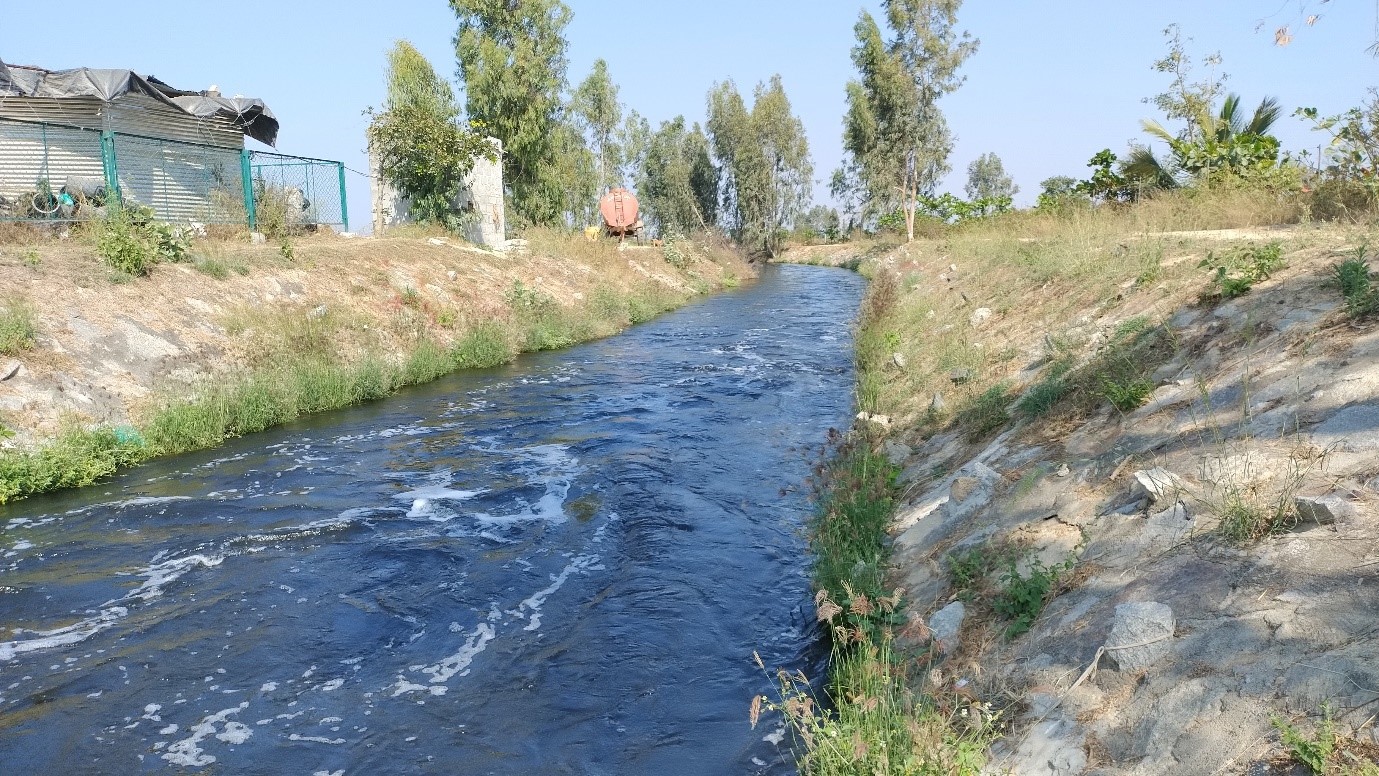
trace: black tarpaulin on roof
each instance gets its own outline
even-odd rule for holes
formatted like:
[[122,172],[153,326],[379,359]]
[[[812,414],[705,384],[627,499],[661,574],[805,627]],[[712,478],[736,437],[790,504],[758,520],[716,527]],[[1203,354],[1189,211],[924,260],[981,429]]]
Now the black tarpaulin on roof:
[[177,90],[155,79],[145,78],[130,70],[87,68],[53,71],[24,67],[8,67],[0,59],[0,97],[68,98],[93,97],[110,103],[127,94],[142,94],[198,118],[227,118],[247,135],[268,145],[275,146],[279,123],[262,100],[239,97],[231,98]]

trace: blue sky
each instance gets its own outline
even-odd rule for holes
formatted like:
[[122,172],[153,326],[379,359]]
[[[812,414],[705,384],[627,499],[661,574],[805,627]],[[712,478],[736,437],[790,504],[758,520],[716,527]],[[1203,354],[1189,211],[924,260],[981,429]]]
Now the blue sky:
[[[1212,0],[993,2],[969,1],[960,13],[960,25],[981,39],[981,48],[964,68],[968,82],[942,103],[957,140],[948,188],[961,195],[967,163],[983,152],[996,151],[1023,191],[1016,201],[1030,203],[1044,178],[1061,173],[1081,177],[1087,159],[1104,146],[1122,152],[1128,140],[1140,138],[1139,119],[1155,115],[1141,99],[1162,90],[1169,81],[1150,66],[1166,49],[1161,29],[1177,21],[1199,56],[1220,50],[1231,88],[1251,106],[1266,94],[1279,97],[1287,112],[1304,105],[1335,113],[1361,102],[1370,86],[1379,85],[1379,62],[1364,51],[1376,39],[1376,3],[1354,0]],[[263,97],[281,121],[280,151],[341,160],[356,170],[365,170],[363,109],[382,102],[384,53],[397,38],[407,38],[452,79],[454,15],[441,0],[310,3],[243,0],[232,5],[126,0],[119,5],[67,0],[56,14],[52,4],[0,0],[0,60],[58,68],[82,66],[131,68],[189,90],[217,84],[224,93]],[[879,3],[844,0],[645,0],[567,0],[575,15],[569,30],[571,82],[579,82],[598,56],[607,60],[624,102],[656,123],[679,114],[702,121],[705,94],[714,82],[731,79],[745,92],[778,72],[809,135],[816,171],[815,199],[827,200],[826,179],[840,161],[844,85],[851,76],[852,27],[864,5],[879,14]],[[1286,149],[1313,148],[1324,138],[1298,119],[1286,118],[1277,129]],[[349,195],[352,226],[362,228],[369,220],[367,179],[350,174]],[[1290,47],[1274,47],[1272,30],[1283,23],[1299,27],[1307,4],[1323,15],[1314,27],[1299,29]]]

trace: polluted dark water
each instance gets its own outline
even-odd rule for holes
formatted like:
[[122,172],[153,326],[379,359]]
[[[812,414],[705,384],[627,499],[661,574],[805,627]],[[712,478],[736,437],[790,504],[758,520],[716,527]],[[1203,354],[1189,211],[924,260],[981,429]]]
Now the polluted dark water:
[[851,324],[863,290],[863,280],[839,269],[768,267],[758,283],[696,303],[607,340],[520,360],[507,368],[459,374],[382,401],[231,442],[218,450],[149,464],[103,484],[0,507],[0,770],[5,773],[438,774],[711,774],[792,772],[788,740],[776,719],[749,729],[748,701],[774,685],[751,659],[754,649],[771,666],[818,668],[818,633],[812,621],[803,530],[811,449],[848,422],[852,407]]

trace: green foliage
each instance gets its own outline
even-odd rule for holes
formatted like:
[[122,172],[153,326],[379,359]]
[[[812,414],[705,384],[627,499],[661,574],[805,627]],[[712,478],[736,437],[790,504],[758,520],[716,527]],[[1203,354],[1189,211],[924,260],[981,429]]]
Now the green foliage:
[[750,111],[732,81],[715,85],[708,95],[708,127],[714,157],[718,160],[720,172],[719,182],[723,192],[723,215],[738,242],[754,253],[773,256],[782,248],[787,229],[811,199],[813,169],[803,123],[794,115],[778,74],[755,88],[753,105]]
[[1332,266],[1332,273],[1347,303],[1347,311],[1350,317],[1359,318],[1379,313],[1379,290],[1374,287],[1368,262],[1364,259],[1365,247],[1362,246],[1353,257]]
[[367,133],[371,152],[377,160],[381,174],[408,200],[411,213],[416,220],[435,224],[456,232],[463,229],[466,218],[455,206],[465,177],[480,157],[496,161],[496,153],[489,139],[477,131],[461,127],[456,120],[460,112],[449,86],[435,74],[429,63],[408,43],[400,40],[389,54],[389,93],[385,111],[372,113]]
[[1271,716],[1271,723],[1279,731],[1282,742],[1295,762],[1308,768],[1313,775],[1320,776],[1327,774],[1339,740],[1334,724],[1327,713],[1311,737],[1278,716]]
[[505,185],[510,189],[513,214],[518,220],[541,226],[558,222],[563,205],[557,155],[563,89],[566,83],[567,45],[564,35],[572,11],[560,0],[450,0],[458,21],[455,45],[459,74],[464,86],[467,114],[504,143],[503,168]]
[[1371,207],[1379,200],[1379,90],[1370,87],[1367,99],[1360,105],[1340,114],[1324,117],[1314,108],[1300,108],[1295,114],[1313,122],[1315,130],[1326,133],[1331,139],[1327,152],[1329,164],[1324,173],[1324,182],[1351,184],[1362,193],[1360,205]]
[[9,356],[33,348],[35,344],[36,328],[33,309],[26,300],[17,296],[13,296],[4,300],[4,304],[0,311],[0,355]]
[[618,88],[609,75],[606,61],[600,57],[594,63],[589,76],[573,91],[568,111],[575,117],[577,125],[585,134],[596,161],[594,187],[597,192],[603,192],[618,182],[617,170],[621,167],[621,150],[615,136],[622,119],[622,107],[618,100]]
[[1072,385],[1064,378],[1064,374],[1060,372],[1055,372],[1034,385],[1018,402],[1016,409],[1023,414],[1032,418],[1039,417],[1051,411],[1072,389]]
[[1079,181],[1069,176],[1053,176],[1041,182],[1041,191],[1036,202],[1036,209],[1056,212],[1060,212],[1086,206],[1089,202],[1088,196],[1081,190]]
[[1005,382],[999,382],[974,398],[956,414],[957,421],[965,428],[968,441],[979,441],[993,431],[1006,425],[1010,420],[1007,408],[1011,402],[1010,385]]
[[150,274],[155,265],[163,261],[179,262],[185,259],[190,246],[190,239],[182,232],[165,223],[156,221],[152,208],[133,205],[112,205],[106,217],[100,221],[97,232],[97,250],[107,265],[122,273],[139,276]]
[[994,573],[1019,559],[1019,553],[1014,547],[1004,544],[984,543],[949,553],[944,560],[949,572],[949,581],[953,590],[962,600],[971,602],[981,595]]
[[145,454],[143,442],[137,435],[124,434],[112,429],[85,430],[68,428],[49,444],[34,451],[12,450],[0,451],[0,503],[55,489],[82,486],[95,482],[142,459]]
[[687,131],[684,118],[678,116],[662,125],[648,140],[637,185],[643,207],[662,235],[694,233],[717,223],[719,174],[710,157],[710,141],[697,123]]
[[1070,559],[1053,566],[1047,566],[1036,558],[1028,560],[1026,573],[1019,572],[1017,561],[1010,561],[1000,583],[1000,590],[991,602],[993,610],[1008,621],[1004,634],[1008,639],[1016,637],[1028,631],[1054,592],[1060,576],[1073,567],[1074,560]]
[[1211,270],[1214,290],[1211,295],[1229,299],[1244,295],[1257,283],[1269,278],[1273,273],[1286,266],[1282,258],[1282,244],[1276,241],[1263,245],[1241,246],[1219,254],[1209,251],[1207,256],[1197,266]]
[[1102,381],[1102,388],[1103,396],[1118,410],[1122,412],[1128,412],[1142,405],[1153,392],[1154,386],[1149,380],[1142,378],[1137,378],[1122,382],[1106,377]]
[[956,72],[977,47],[977,40],[955,30],[961,0],[897,0],[885,4],[886,20],[893,37],[887,42],[872,15],[864,10],[854,30],[858,42],[851,55],[860,77],[847,85],[847,111],[844,118],[845,163],[836,178],[835,190],[849,192],[860,201],[863,217],[901,209],[905,216],[907,237],[912,240],[919,195],[929,195],[947,172],[953,139],[937,102],[942,96],[957,89],[963,81]]
[[485,323],[477,326],[467,332],[452,348],[452,357],[457,368],[487,368],[506,363],[512,360],[515,354],[509,345],[502,329],[495,324]]
[[891,613],[858,602],[864,599],[872,603],[882,597],[889,547],[886,529],[899,492],[896,481],[898,470],[881,455],[872,451],[866,442],[831,432],[827,449],[829,457],[815,470],[816,510],[809,523],[810,547],[815,559],[813,574],[814,587],[842,607],[843,622],[850,627],[870,629],[885,621]]
[[1092,157],[1086,165],[1094,170],[1090,178],[1078,184],[1077,191],[1096,202],[1113,203],[1130,201],[1136,197],[1136,188],[1129,179],[1116,172],[1115,167],[1119,158],[1109,149],[1103,149]]
[[986,201],[1011,200],[1020,189],[1006,173],[1000,158],[994,153],[986,153],[971,162],[967,170],[968,178],[965,188],[967,199],[974,201]]
[[665,236],[662,248],[662,253],[667,263],[679,269],[687,268],[692,259],[692,243],[676,233]]

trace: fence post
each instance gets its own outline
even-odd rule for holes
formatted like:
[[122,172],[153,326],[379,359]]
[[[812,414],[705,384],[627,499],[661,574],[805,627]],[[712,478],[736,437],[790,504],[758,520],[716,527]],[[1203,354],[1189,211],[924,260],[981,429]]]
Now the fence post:
[[252,177],[251,151],[244,148],[241,152],[241,170],[243,197],[246,210],[247,224],[251,232],[256,231],[256,217]]
[[101,132],[100,138],[102,163],[106,186],[106,195],[108,200],[117,202],[121,201],[118,179],[118,174],[114,131],[106,130]]
[[343,227],[343,231],[348,232],[349,228],[348,211],[346,197],[346,186],[345,169],[342,162],[336,162],[338,172],[339,182],[339,197]]

